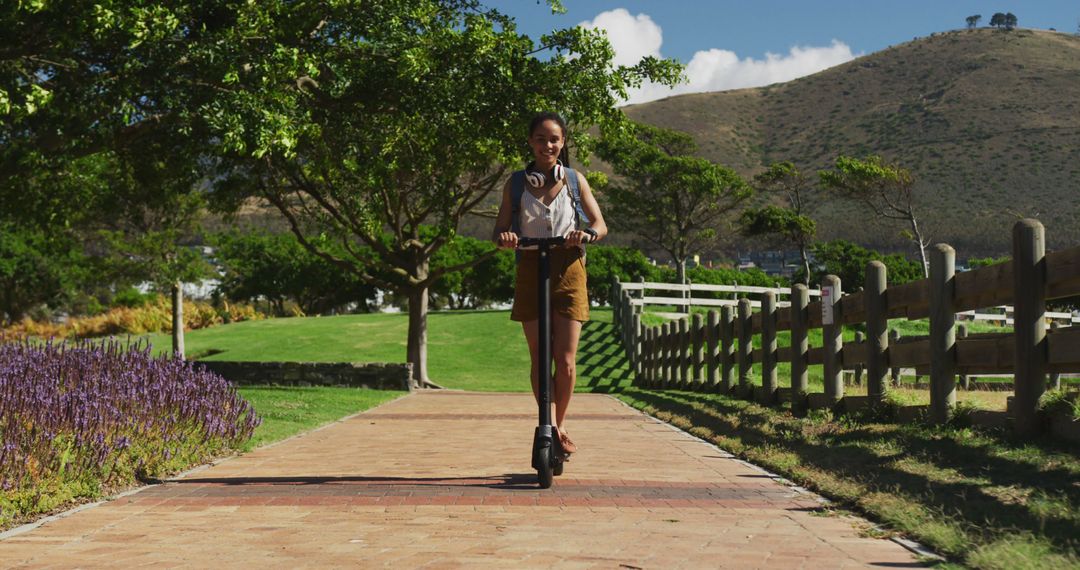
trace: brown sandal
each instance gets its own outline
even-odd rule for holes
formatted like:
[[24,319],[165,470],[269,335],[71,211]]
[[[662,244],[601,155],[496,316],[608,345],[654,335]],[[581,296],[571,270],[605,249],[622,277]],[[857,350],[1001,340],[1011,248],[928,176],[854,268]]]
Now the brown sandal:
[[574,443],[565,432],[560,429],[559,432],[559,437],[561,446],[564,453],[569,454],[575,453],[577,451],[577,447]]

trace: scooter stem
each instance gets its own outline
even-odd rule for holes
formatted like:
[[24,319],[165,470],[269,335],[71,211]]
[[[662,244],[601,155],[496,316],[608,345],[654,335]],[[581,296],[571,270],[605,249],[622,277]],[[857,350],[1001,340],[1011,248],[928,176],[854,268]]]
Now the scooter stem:
[[539,318],[538,322],[539,348],[539,364],[538,368],[539,380],[539,417],[541,426],[549,426],[553,425],[551,414],[551,366],[550,301],[550,271],[549,246],[547,242],[542,242],[538,244],[539,256],[538,281],[539,291],[538,304]]

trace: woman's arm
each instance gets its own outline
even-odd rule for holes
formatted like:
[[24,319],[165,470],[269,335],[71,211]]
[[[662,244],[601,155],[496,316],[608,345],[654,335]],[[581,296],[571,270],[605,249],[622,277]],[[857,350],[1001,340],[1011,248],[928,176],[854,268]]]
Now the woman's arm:
[[492,236],[492,240],[500,247],[507,248],[516,248],[518,239],[517,235],[511,231],[513,210],[510,179],[504,185],[502,193],[503,195]]
[[[592,241],[596,241],[606,236],[608,232],[606,224],[604,220],[598,204],[593,195],[591,189],[585,176],[578,171],[574,171],[577,175],[579,184],[581,203],[584,212],[590,221],[589,227],[597,234],[595,238],[591,238]],[[584,231],[576,230],[567,235],[567,245],[573,246],[589,240],[590,238]]]

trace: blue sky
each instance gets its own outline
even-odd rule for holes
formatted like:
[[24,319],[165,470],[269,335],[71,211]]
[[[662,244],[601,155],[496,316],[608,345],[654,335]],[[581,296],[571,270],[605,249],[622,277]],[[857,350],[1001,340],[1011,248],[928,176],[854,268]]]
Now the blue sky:
[[[617,52],[629,60],[645,54],[668,56],[690,65],[691,85],[680,88],[682,92],[715,90],[755,86],[788,80],[930,33],[963,28],[967,15],[982,14],[980,25],[986,26],[994,12],[1012,12],[1017,16],[1020,26],[1076,33],[1080,15],[1080,0],[1030,0],[1022,2],[1005,2],[957,0],[910,0],[903,2],[872,0],[742,0],[564,0],[566,14],[552,15],[545,0],[489,0],[484,3],[514,17],[521,31],[537,39],[544,32],[583,23],[608,30]],[[631,102],[653,99],[671,94],[647,87],[632,97]]]

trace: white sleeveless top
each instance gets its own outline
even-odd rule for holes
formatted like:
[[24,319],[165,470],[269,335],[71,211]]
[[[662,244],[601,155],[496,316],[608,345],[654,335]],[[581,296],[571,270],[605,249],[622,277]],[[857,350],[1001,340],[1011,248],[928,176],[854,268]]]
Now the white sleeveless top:
[[[527,189],[523,192],[519,211],[521,236],[535,238],[565,236],[570,232],[577,229],[577,219],[568,184],[564,181],[562,187],[550,205],[545,205]],[[536,250],[537,246],[520,247],[524,250]],[[584,245],[577,247],[584,253]]]
[[575,211],[568,187],[564,182],[562,187],[550,205],[546,205],[527,190],[523,193],[519,211],[520,215],[520,226],[522,236],[536,238],[564,236],[576,228],[576,220]]

